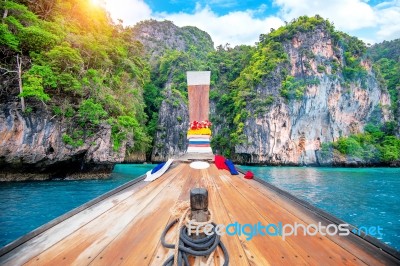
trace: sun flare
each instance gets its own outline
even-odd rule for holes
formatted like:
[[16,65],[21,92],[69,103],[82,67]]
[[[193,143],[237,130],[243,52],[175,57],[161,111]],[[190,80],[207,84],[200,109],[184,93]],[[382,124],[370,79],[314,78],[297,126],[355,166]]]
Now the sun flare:
[[90,0],[90,1],[93,5],[100,6],[105,6],[105,2],[107,1],[103,0]]

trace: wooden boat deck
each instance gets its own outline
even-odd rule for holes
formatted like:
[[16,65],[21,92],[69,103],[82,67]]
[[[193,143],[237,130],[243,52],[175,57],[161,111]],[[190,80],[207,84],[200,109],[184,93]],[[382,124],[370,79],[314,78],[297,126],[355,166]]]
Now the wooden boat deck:
[[[241,176],[232,176],[225,170],[218,170],[212,163],[210,168],[202,170],[195,170],[185,163],[180,163],[152,183],[138,182],[58,223],[33,238],[10,250],[0,257],[0,265],[161,265],[173,251],[163,248],[160,243],[160,237],[163,230],[171,220],[170,209],[178,201],[189,200],[189,189],[196,187],[206,187],[209,193],[209,208],[214,212],[214,221],[218,224],[228,224],[233,222],[254,224],[260,222],[264,225],[271,223],[298,223],[307,224],[320,222],[327,224],[327,220],[316,213],[254,180],[247,180]],[[246,236],[229,236],[225,235],[221,238],[228,250],[230,258],[230,265],[393,265],[399,264],[399,260],[368,242],[354,235],[346,237],[305,236],[301,235],[289,237],[284,241],[280,237],[256,236],[247,242]],[[205,258],[191,258],[195,265],[205,265]],[[222,255],[218,249],[214,256],[215,262],[222,262]],[[174,235],[173,231],[166,239],[170,242]]]

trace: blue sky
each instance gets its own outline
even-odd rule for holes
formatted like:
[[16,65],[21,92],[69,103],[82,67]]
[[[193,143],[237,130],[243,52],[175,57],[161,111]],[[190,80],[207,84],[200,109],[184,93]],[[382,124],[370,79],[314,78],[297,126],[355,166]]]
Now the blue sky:
[[261,16],[265,16],[270,15],[279,10],[275,7],[273,7],[272,2],[255,0],[247,1],[213,0],[215,1],[200,1],[190,0],[186,1],[182,0],[164,1],[149,0],[146,1],[153,11],[158,12],[162,12],[175,13],[180,12],[191,13],[195,9],[197,4],[204,6],[208,5],[216,14],[221,15],[225,15],[230,12],[239,11],[254,10],[259,8],[263,5],[269,8],[265,8],[265,11],[259,14]]
[[144,19],[170,20],[179,26],[195,26],[209,33],[214,41],[215,45],[230,43],[232,47],[239,44],[254,44],[261,33],[268,33],[271,28],[277,28],[285,22],[302,15],[312,16],[318,14],[334,23],[337,29],[358,37],[368,43],[373,43],[400,38],[400,0],[379,1],[375,0],[281,0],[264,1],[254,0],[249,1],[229,0],[213,0],[209,1],[199,0],[172,0],[168,1],[156,0],[91,0],[95,1],[106,1],[106,7],[114,19],[122,19],[125,25],[132,25]]

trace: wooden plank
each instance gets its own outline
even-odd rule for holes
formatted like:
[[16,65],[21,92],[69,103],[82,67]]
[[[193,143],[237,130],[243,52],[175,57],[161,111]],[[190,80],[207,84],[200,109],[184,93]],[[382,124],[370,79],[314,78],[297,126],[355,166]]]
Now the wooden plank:
[[148,183],[140,182],[139,183],[125,189],[117,194],[105,199],[102,201],[78,213],[50,228],[34,238],[17,247],[10,252],[0,257],[0,265],[20,265],[25,263],[45,250],[46,250],[64,238],[71,234],[97,217],[101,215],[117,205],[144,187]]
[[[42,265],[84,265],[92,261],[97,254],[125,228],[136,215],[140,213],[153,198],[157,196],[160,191],[170,183],[179,173],[182,167],[178,167],[170,172],[151,183],[107,212],[101,215],[65,238],[49,249],[45,251],[28,262],[27,265],[39,263]],[[117,223],[115,219],[119,219]]]
[[[213,193],[210,189],[210,182],[208,182],[207,178],[206,173],[208,169],[204,170],[195,170],[194,172],[193,179],[194,177],[196,183],[195,187],[198,187],[207,188],[209,192],[209,197],[213,197],[212,193]],[[207,265],[208,257],[209,256],[203,256],[201,257],[196,257],[191,259],[193,259],[193,263],[191,264],[198,266],[203,266]],[[222,254],[219,248],[217,248],[213,256],[213,261],[212,265],[221,265],[223,264],[214,263],[217,262],[223,261]],[[213,204],[215,203],[209,202],[211,211],[213,211]],[[223,211],[219,209],[218,209],[217,211]]]
[[181,175],[188,170],[189,166],[186,164],[182,170],[175,179],[174,179],[158,193],[157,197],[152,198],[140,212],[121,233],[100,252],[92,262],[91,265],[110,265],[114,264],[135,265],[147,265],[150,261],[159,240],[162,232],[170,216],[170,209],[176,202],[184,185],[188,180]]
[[[296,236],[288,237],[286,240],[294,249],[312,264],[317,264],[321,263],[325,264],[358,265],[364,264],[346,250],[338,246],[328,238],[320,234],[313,236],[305,236],[301,233]],[[263,215],[268,222],[276,224],[281,221],[284,224],[292,224],[296,223],[308,226],[301,218],[293,215],[293,214],[282,208],[277,208],[279,205],[272,201],[267,197],[251,186],[243,179],[242,179],[228,175],[222,175],[227,180],[237,189],[237,193],[240,193],[249,200],[250,203],[256,208],[259,213]]]
[[[218,171],[212,164],[211,167],[207,169],[202,170],[202,178],[199,185],[208,189],[209,195],[209,209],[213,211],[214,221],[217,224],[224,224],[226,225],[231,223],[234,221],[229,217],[228,213],[219,193],[220,188],[215,185],[213,179],[217,178],[216,175],[218,175]],[[230,261],[230,265],[250,265],[250,263],[243,248],[242,244],[238,236],[231,236],[223,235],[221,239],[228,251]],[[223,255],[219,248],[214,256],[215,265],[223,265]],[[250,251],[249,257],[255,257]]]
[[189,109],[189,116],[190,122],[208,120],[209,118],[209,90],[210,86],[208,85],[189,85],[188,87]]
[[[201,187],[207,188],[209,192],[209,209],[214,210],[215,223],[230,223],[229,218],[220,198],[219,198],[217,190],[210,178],[210,173],[206,170],[196,170],[192,169],[190,176],[190,181],[183,190],[180,197],[180,200],[187,200],[188,198],[190,188]],[[240,241],[238,237],[231,237],[223,236],[222,240],[228,249],[230,257],[230,265],[249,265]],[[152,258],[151,265],[161,265],[173,252],[172,250],[168,250],[162,247],[159,242],[157,249]],[[222,253],[218,248],[214,256],[214,262],[218,262],[212,265],[222,265],[223,261]],[[202,257],[200,258],[189,258],[193,265],[205,265],[207,258]],[[175,230],[167,235],[167,240],[170,244],[175,238]]]
[[[183,186],[179,196],[178,201],[187,201],[189,198],[189,193],[190,189],[196,187],[196,179],[195,174],[198,170],[193,169],[189,167],[188,171],[183,174],[183,178],[187,179],[187,181],[184,186]],[[167,259],[169,257],[173,254],[173,250],[165,248],[162,246],[160,241],[158,241],[157,246],[152,256],[151,261],[149,265],[162,265]],[[167,235],[166,238],[167,243],[174,243],[176,238],[176,227],[174,226]],[[167,223],[165,223],[163,229],[172,221],[172,217],[170,216]],[[160,236],[161,238],[161,233]]]
[[[304,265],[308,264],[305,258],[300,255],[297,251],[286,242],[279,238],[268,236],[255,236],[250,241],[246,240],[246,236],[240,235],[239,237],[246,253],[251,254],[247,259],[256,265],[276,265],[280,264],[295,265]],[[236,221],[240,224],[253,224],[259,222],[263,224],[268,224],[268,222],[251,204],[248,200],[239,193],[237,191],[228,181],[220,176],[214,179],[216,185],[220,187],[220,194],[223,202],[227,209],[230,216],[233,221]]]

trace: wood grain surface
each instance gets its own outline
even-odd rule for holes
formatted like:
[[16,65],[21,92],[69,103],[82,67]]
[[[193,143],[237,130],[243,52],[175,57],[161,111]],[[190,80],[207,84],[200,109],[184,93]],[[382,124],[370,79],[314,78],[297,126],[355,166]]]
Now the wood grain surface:
[[190,85],[188,87],[189,109],[189,116],[190,122],[196,121],[200,121],[209,120],[209,89],[210,89],[209,85]]

